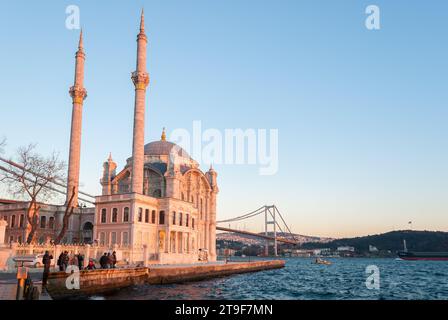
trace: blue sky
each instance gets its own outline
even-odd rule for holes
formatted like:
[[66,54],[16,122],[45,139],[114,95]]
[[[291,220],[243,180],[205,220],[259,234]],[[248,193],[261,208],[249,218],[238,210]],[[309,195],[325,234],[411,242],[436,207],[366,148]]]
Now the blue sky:
[[[233,217],[266,204],[276,203],[294,231],[302,234],[341,237],[376,233],[405,228],[411,219],[415,229],[448,230],[447,74],[448,68],[447,24],[448,4],[444,1],[316,1],[54,1],[2,1],[0,15],[0,81],[2,102],[0,108],[0,135],[8,138],[6,154],[11,155],[18,146],[36,142],[41,153],[47,154],[56,149],[66,161],[68,154],[71,102],[68,91],[73,82],[74,59],[79,31],[65,29],[66,7],[73,4],[80,6],[85,48],[87,56],[85,85],[89,93],[84,108],[81,177],[84,191],[99,194],[102,163],[111,151],[120,168],[131,154],[134,89],[129,75],[135,68],[136,37],[140,10],[144,6],[147,33],[149,38],[148,67],[151,78],[146,115],[146,142],[159,139],[162,127],[191,129],[194,120],[201,120],[204,128],[279,129],[279,172],[272,176],[259,176],[257,166],[241,165],[218,165],[220,192],[218,206],[218,219]],[[381,30],[370,31],[365,28],[365,8],[372,3],[381,9]],[[236,226],[261,231],[262,219]]]

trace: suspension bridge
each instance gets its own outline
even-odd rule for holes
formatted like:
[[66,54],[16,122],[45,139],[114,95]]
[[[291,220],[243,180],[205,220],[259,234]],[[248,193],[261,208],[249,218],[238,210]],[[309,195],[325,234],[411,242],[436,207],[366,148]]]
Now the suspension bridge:
[[[265,240],[265,255],[268,256],[270,243],[273,242],[274,254],[276,257],[278,254],[278,242],[297,245],[299,241],[295,235],[291,231],[281,213],[275,205],[265,205],[253,211],[237,217],[229,219],[217,221],[217,225],[216,229],[222,231],[251,236],[263,239]],[[247,220],[257,216],[264,216],[264,233],[258,233],[242,230],[227,228],[219,225],[227,223],[229,224]]]

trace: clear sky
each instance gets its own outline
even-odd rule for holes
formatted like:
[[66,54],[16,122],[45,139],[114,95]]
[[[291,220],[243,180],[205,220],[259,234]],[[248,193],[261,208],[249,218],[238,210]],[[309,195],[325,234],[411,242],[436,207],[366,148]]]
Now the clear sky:
[[[151,78],[146,117],[146,142],[159,139],[162,127],[191,129],[194,120],[201,120],[204,128],[279,129],[279,172],[272,176],[260,176],[256,165],[217,165],[220,190],[218,205],[218,219],[230,218],[267,204],[276,204],[294,231],[303,234],[339,237],[378,233],[408,227],[407,222],[411,220],[415,229],[448,230],[448,98],[447,78],[448,70],[448,1],[253,1],[0,1],[0,12],[0,136],[7,136],[6,154],[11,156],[19,146],[36,141],[40,153],[47,154],[56,149],[67,161],[71,110],[71,99],[67,91],[73,82],[74,60],[79,31],[65,28],[66,7],[73,4],[80,6],[85,48],[87,56],[85,85],[88,91],[84,109],[81,173],[82,189],[93,194],[99,194],[102,165],[110,151],[121,169],[131,153],[134,90],[129,74],[135,69],[136,43],[140,9],[144,6],[147,33],[149,38],[148,67]],[[381,30],[367,30],[365,8],[371,4],[379,5]],[[261,232],[261,219],[238,226]]]

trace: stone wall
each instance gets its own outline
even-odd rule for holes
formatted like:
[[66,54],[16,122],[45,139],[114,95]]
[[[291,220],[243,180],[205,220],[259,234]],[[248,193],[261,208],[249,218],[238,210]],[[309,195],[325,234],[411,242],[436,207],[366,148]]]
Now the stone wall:
[[48,280],[47,289],[52,298],[56,299],[60,299],[108,292],[132,285],[141,284],[146,281],[148,273],[148,268],[143,267],[141,268],[124,268],[110,269],[90,270],[80,271],[79,276],[79,289],[67,289],[66,282],[70,275],[64,272],[60,272],[50,273]]
[[264,260],[266,261],[244,262],[233,262],[225,264],[209,264],[185,266],[160,267],[150,268],[148,278],[148,283],[153,284],[162,284],[177,283],[189,281],[196,281],[209,278],[225,276],[233,274],[237,274],[260,271],[270,269],[283,268],[285,264],[284,260]]

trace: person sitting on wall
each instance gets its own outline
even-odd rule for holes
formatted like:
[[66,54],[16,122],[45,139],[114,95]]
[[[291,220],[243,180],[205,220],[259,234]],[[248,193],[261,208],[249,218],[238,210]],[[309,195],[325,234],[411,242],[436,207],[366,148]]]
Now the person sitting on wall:
[[94,264],[93,259],[90,259],[88,264],[86,268],[88,270],[92,270],[96,269],[95,262]]

